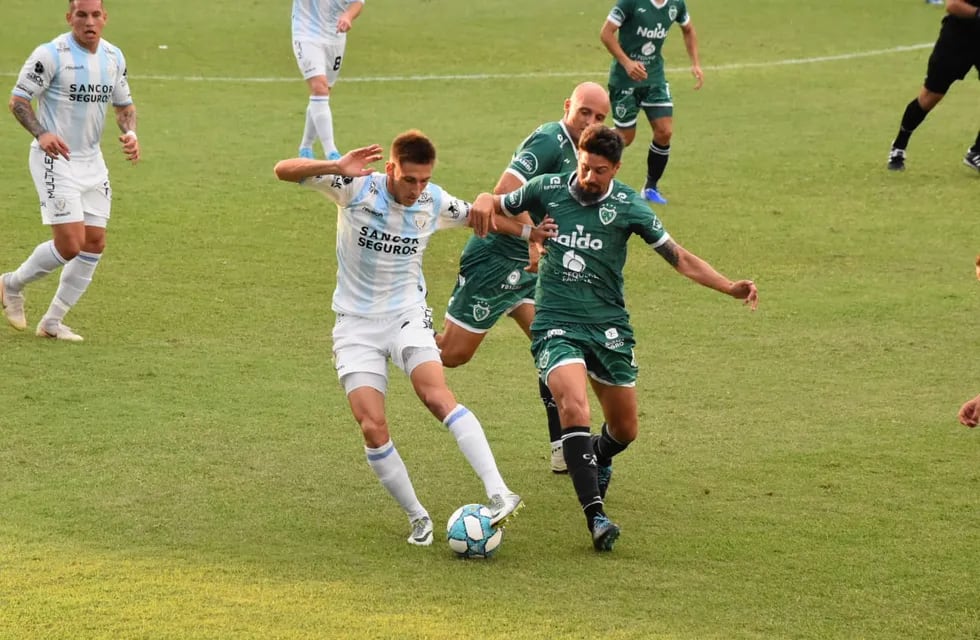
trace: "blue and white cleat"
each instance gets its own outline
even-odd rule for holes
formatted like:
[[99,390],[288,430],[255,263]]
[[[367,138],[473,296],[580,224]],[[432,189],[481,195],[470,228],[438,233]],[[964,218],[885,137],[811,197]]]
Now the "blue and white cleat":
[[655,204],[663,205],[667,204],[667,199],[661,195],[657,188],[651,187],[647,187],[643,189],[642,194],[643,198]]
[[598,551],[611,551],[620,534],[620,527],[611,521],[604,515],[599,514],[593,518],[593,525],[592,532],[594,548]]
[[490,525],[496,528],[504,528],[511,520],[518,510],[522,508],[524,504],[520,496],[515,493],[509,493],[505,494],[496,494],[491,497],[491,501],[488,506],[491,513]]
[[300,147],[298,153],[298,157],[308,159],[314,159],[314,153],[312,147]]
[[327,155],[326,160],[332,161],[339,160],[343,155],[337,150],[331,150]]

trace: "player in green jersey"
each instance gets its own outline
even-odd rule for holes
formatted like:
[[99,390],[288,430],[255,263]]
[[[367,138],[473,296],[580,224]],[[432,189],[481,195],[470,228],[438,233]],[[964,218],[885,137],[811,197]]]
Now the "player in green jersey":
[[[457,281],[447,306],[445,329],[437,338],[444,367],[458,367],[470,361],[487,333],[502,315],[510,315],[528,336],[534,315],[534,291],[536,280],[537,244],[514,236],[492,233],[483,238],[473,235],[462,252]],[[506,193],[518,189],[536,175],[573,171],[576,165],[576,146],[580,134],[588,125],[604,121],[610,110],[609,98],[604,88],[592,81],[577,85],[569,98],[564,101],[564,117],[559,121],[542,124],[520,144],[494,189],[494,193]],[[551,471],[564,474],[566,467],[561,446],[561,426],[553,397],[545,384],[539,381],[539,393],[547,412],[551,449]],[[531,222],[526,214],[517,218],[525,223]],[[534,253],[534,265],[530,264],[529,249]]]
[[[518,190],[505,195],[480,194],[473,205],[473,211],[516,214],[526,210],[535,222],[551,218],[558,226],[557,235],[545,242],[545,252],[540,262],[536,296],[536,315],[531,327],[533,353],[541,377],[555,396],[563,431],[563,450],[568,469],[597,551],[611,550],[620,530],[605,514],[604,501],[612,471],[612,457],[622,452],[638,435],[638,415],[633,331],[624,302],[623,273],[629,236],[638,235],[679,272],[697,283],[742,300],[754,310],[758,303],[758,290],[751,280],[732,281],[674,241],[637,192],[614,178],[621,165],[624,142],[618,133],[598,123],[587,128],[580,137],[576,172],[538,176]],[[599,435],[590,434],[591,419],[587,389],[590,383],[599,401],[605,421]]]
[[688,55],[691,61],[691,71],[696,79],[695,90],[700,89],[703,83],[703,72],[700,65],[697,36],[684,0],[617,0],[601,30],[600,39],[613,56],[608,83],[613,109],[613,122],[627,145],[633,143],[639,111],[644,111],[653,131],[653,139],[647,153],[647,175],[642,197],[657,204],[667,204],[657,185],[668,163],[672,131],[673,105],[669,87],[665,77],[662,50],[669,29],[675,22],[680,25]]

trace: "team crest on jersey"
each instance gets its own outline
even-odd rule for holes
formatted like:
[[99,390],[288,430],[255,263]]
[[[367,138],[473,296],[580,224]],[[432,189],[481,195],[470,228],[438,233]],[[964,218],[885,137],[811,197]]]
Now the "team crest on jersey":
[[413,215],[413,221],[417,229],[422,230],[426,228],[428,221],[428,216],[422,213]]
[[617,210],[613,207],[604,205],[599,207],[599,218],[603,225],[607,225],[611,223],[617,216]]
[[479,302],[474,304],[472,308],[473,316],[476,321],[481,322],[489,316],[490,312],[490,308],[485,302]]
[[671,21],[675,21],[677,17],[678,12],[676,6],[672,4],[668,10],[668,16]]

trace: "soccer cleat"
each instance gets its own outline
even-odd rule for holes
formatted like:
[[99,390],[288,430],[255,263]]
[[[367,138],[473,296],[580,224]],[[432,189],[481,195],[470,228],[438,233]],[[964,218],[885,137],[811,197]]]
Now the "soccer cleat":
[[560,441],[551,445],[551,471],[556,474],[562,474],[567,473],[567,466],[564,457],[562,444]]
[[934,5],[940,5],[944,4],[945,0],[925,0],[926,5],[927,4]]
[[620,534],[620,527],[616,524],[612,522],[603,514],[595,515],[592,522],[592,535],[594,548],[598,551],[611,551]]
[[663,205],[667,204],[667,200],[659,191],[656,187],[645,187],[642,192],[643,198],[655,204]]
[[887,168],[892,171],[903,171],[905,168],[905,150],[894,147],[892,147],[889,154]]
[[511,519],[524,504],[520,496],[515,493],[508,493],[506,494],[496,494],[492,496],[489,506],[491,517],[490,523],[492,527],[500,528],[504,528]]
[[55,324],[46,323],[43,319],[37,326],[36,336],[44,338],[60,340],[71,342],[83,342],[83,337],[73,332],[71,328],[59,322]]
[[974,150],[972,149],[968,150],[963,160],[964,164],[973,169],[980,172],[980,151]]
[[333,161],[338,160],[343,156],[338,150],[331,150],[327,155],[327,160]]
[[24,308],[24,297],[22,293],[15,294],[5,288],[4,281],[4,277],[0,275],[0,306],[2,306],[3,313],[10,325],[17,330],[23,330],[27,327],[27,323]]
[[605,500],[607,491],[610,483],[613,471],[612,465],[611,464],[607,466],[598,466],[598,486],[600,497]]
[[427,515],[411,521],[412,530],[407,540],[409,544],[420,546],[428,546],[432,544],[433,538],[433,527],[431,519]]
[[314,152],[312,147],[300,147],[298,153],[298,157],[308,159],[315,159]]

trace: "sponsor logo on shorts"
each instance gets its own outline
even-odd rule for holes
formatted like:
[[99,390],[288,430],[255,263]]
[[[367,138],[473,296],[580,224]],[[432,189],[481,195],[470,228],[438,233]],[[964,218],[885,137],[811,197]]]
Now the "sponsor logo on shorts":
[[507,279],[508,284],[514,285],[518,283],[521,277],[521,273],[519,270],[515,270],[508,274]]

